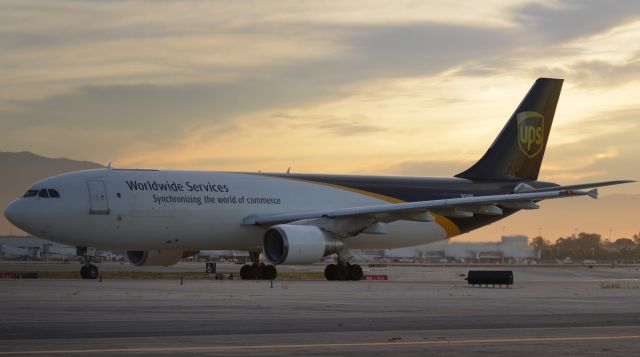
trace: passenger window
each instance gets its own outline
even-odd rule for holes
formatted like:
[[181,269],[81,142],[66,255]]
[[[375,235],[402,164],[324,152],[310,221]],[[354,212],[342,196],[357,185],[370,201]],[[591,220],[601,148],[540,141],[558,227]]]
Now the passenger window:
[[49,196],[52,198],[59,198],[60,196],[59,192],[57,190],[53,189],[48,189]]
[[27,190],[23,196],[25,198],[31,197],[35,197],[38,193],[38,190]]
[[49,196],[46,189],[41,189],[39,192],[39,197],[44,198],[49,198]]

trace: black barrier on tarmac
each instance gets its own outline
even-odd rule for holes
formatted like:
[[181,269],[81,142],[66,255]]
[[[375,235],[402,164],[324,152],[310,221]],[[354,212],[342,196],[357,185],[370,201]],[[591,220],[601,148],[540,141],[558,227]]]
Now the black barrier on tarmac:
[[502,285],[506,285],[508,287],[513,284],[513,271],[469,271],[466,279],[469,285],[473,286],[478,285],[480,286],[485,285],[487,288],[489,285],[502,287]]

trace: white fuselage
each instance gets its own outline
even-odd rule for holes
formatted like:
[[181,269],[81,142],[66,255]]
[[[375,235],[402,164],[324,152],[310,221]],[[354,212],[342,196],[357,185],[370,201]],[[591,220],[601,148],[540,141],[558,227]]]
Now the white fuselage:
[[[240,224],[249,215],[377,205],[388,203],[383,197],[341,187],[282,177],[275,177],[245,173],[98,169],[60,175],[37,182],[30,190],[55,189],[61,197],[47,198],[38,196],[21,198],[13,202],[5,213],[20,228],[34,235],[64,244],[119,250],[243,250],[260,251],[265,227]],[[354,249],[383,249],[418,245],[444,239],[451,235],[437,222],[396,221],[388,225],[388,234],[361,234],[345,239],[345,246]]]

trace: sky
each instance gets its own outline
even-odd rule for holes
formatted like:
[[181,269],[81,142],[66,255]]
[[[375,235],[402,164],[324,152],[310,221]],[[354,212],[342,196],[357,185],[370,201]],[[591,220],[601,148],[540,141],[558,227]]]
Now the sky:
[[[0,151],[32,151],[45,156],[88,160],[120,167],[256,171],[347,173],[391,175],[448,176],[464,170],[484,153],[535,79],[554,76],[565,80],[540,178],[561,183],[640,178],[640,1],[484,1],[481,7],[467,1],[173,1],[62,1],[1,0],[0,9]],[[640,194],[640,185],[628,185],[605,192]]]

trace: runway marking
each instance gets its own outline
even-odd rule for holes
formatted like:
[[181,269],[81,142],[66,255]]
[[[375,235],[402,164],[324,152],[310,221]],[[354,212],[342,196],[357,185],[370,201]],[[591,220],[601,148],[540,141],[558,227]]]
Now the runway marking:
[[[618,304],[622,303],[622,302],[610,300],[604,300],[606,299],[600,300],[592,300],[572,299],[554,299],[556,300],[555,301],[564,302],[588,303],[590,304],[597,303],[604,303],[609,304],[614,303]],[[550,299],[551,301],[555,300]]]
[[520,338],[488,339],[436,340],[438,341],[404,341],[400,340],[384,342],[356,342],[334,343],[284,344],[254,345],[231,345],[209,346],[174,347],[156,347],[97,349],[83,349],[12,351],[0,351],[0,355],[8,356],[13,355],[65,354],[104,353],[145,352],[204,352],[232,350],[263,350],[325,348],[379,347],[382,346],[392,346],[396,347],[407,346],[432,345],[461,345],[484,344],[521,343],[588,341],[619,340],[640,339],[640,335],[628,335],[626,336],[584,336],[562,337]]

